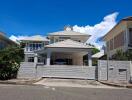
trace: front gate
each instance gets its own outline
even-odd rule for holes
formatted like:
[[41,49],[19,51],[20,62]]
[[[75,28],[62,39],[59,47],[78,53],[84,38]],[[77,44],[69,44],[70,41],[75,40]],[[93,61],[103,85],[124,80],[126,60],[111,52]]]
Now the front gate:
[[96,67],[94,66],[91,67],[87,66],[81,66],[65,65],[56,65],[46,66],[38,65],[37,68],[37,72],[39,76],[45,77],[49,77],[64,78],[71,78],[86,79],[91,79],[91,80],[95,79],[95,71]]

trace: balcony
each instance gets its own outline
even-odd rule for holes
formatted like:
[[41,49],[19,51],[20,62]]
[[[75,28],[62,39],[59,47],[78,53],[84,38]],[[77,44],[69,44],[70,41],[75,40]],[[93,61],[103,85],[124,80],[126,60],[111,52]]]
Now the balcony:
[[45,47],[40,47],[36,48],[35,46],[35,48],[31,47],[25,47],[24,50],[24,52],[31,52],[43,49]]

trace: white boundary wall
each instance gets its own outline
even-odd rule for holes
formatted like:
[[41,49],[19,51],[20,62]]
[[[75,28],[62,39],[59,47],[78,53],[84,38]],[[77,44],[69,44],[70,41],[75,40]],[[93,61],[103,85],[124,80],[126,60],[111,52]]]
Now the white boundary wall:
[[38,63],[36,67],[34,64],[35,63],[29,63],[23,62],[23,64],[22,62],[19,70],[18,73],[18,78],[28,78],[49,77],[64,78],[72,78],[85,79],[89,79],[94,80],[95,78],[96,66],[83,66],[67,65],[52,65],[48,66],[39,64]]
[[99,60],[98,63],[98,80],[105,81],[107,81],[119,83],[129,82],[131,81],[132,73],[132,62],[130,61],[114,61],[108,60],[110,61],[104,60]]

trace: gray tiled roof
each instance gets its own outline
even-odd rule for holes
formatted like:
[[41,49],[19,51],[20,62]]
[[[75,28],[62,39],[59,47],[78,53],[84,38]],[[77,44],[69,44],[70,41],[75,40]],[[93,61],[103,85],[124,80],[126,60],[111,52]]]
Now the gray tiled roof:
[[36,36],[32,36],[28,37],[28,36],[21,39],[21,41],[49,41],[45,36],[35,35]]
[[69,39],[59,42],[56,42],[52,44],[47,45],[44,47],[57,48],[94,48],[92,46],[79,42]]
[[91,36],[85,33],[83,33],[72,31],[68,31],[64,30],[66,31],[61,31],[57,32],[49,33],[49,37],[50,36],[54,35],[52,36],[59,35],[79,35],[82,36],[80,35],[85,36]]

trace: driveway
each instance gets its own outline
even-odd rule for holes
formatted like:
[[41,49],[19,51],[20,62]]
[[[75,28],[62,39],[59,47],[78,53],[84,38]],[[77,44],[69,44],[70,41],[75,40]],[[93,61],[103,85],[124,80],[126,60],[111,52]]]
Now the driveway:
[[33,84],[40,85],[48,86],[61,87],[74,87],[89,88],[116,88],[114,87],[108,86],[100,83],[94,80],[86,80],[72,79],[63,79],[49,78],[43,78],[43,79]]
[[104,88],[87,88],[63,87],[57,87],[39,86],[33,86],[15,85],[0,85],[0,100],[132,100],[132,90],[130,89],[124,89],[118,88],[120,89]]

